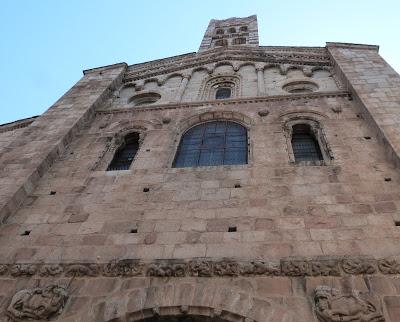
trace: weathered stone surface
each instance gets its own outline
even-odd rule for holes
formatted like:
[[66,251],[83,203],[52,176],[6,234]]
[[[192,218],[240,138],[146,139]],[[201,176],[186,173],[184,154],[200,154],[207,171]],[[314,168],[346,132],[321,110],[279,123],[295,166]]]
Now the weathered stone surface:
[[[375,46],[329,43],[326,48],[258,46],[257,19],[252,16],[211,22],[199,52],[129,66],[118,64],[85,71],[82,79],[44,114],[36,118],[0,125],[0,322],[9,308],[14,311],[12,319],[51,319],[70,322],[152,321],[143,319],[185,315],[197,319],[199,315],[216,322],[253,322],[380,321],[397,322],[400,290],[399,237],[400,177],[399,76],[380,57]],[[239,123],[247,130],[247,164],[178,168],[172,167],[180,140],[186,131],[202,123],[214,121]],[[292,142],[295,125],[306,125],[318,145],[322,156],[320,160],[297,162]],[[112,159],[125,143],[126,136],[135,132],[138,147],[129,170],[106,171]],[[64,305],[59,295],[52,303],[43,285],[69,284],[70,300]],[[231,98],[215,99],[219,88],[230,89]],[[313,291],[319,285],[329,285],[318,290],[313,304]]]

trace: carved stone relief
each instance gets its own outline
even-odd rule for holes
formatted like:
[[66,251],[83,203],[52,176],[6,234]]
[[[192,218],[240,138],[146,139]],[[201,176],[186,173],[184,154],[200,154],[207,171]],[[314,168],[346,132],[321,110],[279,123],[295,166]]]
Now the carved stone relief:
[[68,297],[67,290],[62,286],[54,285],[50,285],[45,287],[40,287],[32,289],[22,290],[16,293],[13,297],[10,304],[7,309],[7,315],[14,321],[39,320],[47,320],[61,313],[61,312],[64,307]]
[[400,262],[394,259],[348,258],[329,258],[306,259],[296,258],[298,259],[284,258],[279,261],[245,261],[230,259],[213,260],[197,259],[188,261],[166,260],[158,260],[147,262],[134,259],[113,260],[107,263],[55,264],[0,264],[0,276],[25,277],[36,276],[50,277],[54,276],[77,277],[90,277],[103,276],[107,277],[124,276],[182,277],[187,276],[201,277],[222,276],[252,276],[256,275],[273,276],[288,276],[292,277],[305,276],[336,276],[380,274],[389,275],[400,275]]
[[336,289],[326,286],[318,286],[315,290],[314,298],[315,306],[315,312],[318,318],[322,322],[338,322],[342,321],[365,322],[383,322],[385,321],[379,309],[371,302],[363,298],[358,292],[354,291],[350,294],[342,294]]

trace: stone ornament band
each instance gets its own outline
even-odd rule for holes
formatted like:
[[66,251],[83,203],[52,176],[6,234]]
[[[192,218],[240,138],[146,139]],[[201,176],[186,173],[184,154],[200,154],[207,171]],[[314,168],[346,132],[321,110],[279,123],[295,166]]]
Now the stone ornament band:
[[341,258],[327,259],[283,259],[279,261],[239,261],[228,259],[214,261],[202,259],[197,259],[188,261],[168,260],[158,260],[150,262],[145,262],[129,259],[112,261],[105,264],[92,263],[32,264],[0,264],[0,276],[10,276],[14,277],[27,276],[41,276],[90,277],[103,276],[107,277],[126,276],[178,277],[200,277],[247,276],[286,276],[290,277],[309,276],[338,276],[371,274],[400,275],[400,262],[394,259]]

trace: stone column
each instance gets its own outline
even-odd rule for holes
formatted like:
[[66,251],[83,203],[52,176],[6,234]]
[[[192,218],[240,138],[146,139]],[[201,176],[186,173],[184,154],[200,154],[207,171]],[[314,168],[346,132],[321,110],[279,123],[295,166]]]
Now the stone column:
[[265,89],[264,72],[264,66],[259,65],[261,66],[256,66],[257,76],[258,92],[258,96],[262,96],[265,95]]
[[127,65],[122,63],[84,71],[84,76],[65,94],[51,107],[24,130],[21,135],[11,142],[7,148],[7,153],[0,155],[0,175],[1,179],[0,186],[0,223],[4,223],[18,208],[35,188],[39,180],[46,172],[58,156],[62,154],[82,127],[94,117],[94,112],[113,92],[121,84]]
[[191,75],[187,74],[185,75],[184,75],[181,81],[181,83],[177,91],[175,100],[176,102],[180,102],[181,101],[185,90],[189,81]]

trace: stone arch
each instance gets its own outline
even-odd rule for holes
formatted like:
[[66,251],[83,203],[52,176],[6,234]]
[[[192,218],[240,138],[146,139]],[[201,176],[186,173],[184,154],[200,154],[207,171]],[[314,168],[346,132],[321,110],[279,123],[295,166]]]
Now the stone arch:
[[191,116],[183,120],[177,124],[176,130],[179,135],[183,134],[186,131],[190,128],[196,125],[209,121],[224,120],[236,122],[244,126],[249,130],[253,122],[251,118],[246,115],[236,111],[228,110],[216,110],[213,108],[211,108],[206,111],[202,111],[202,112]]
[[214,73],[218,67],[225,66],[231,66],[233,71],[235,71],[235,67],[233,63],[229,61],[221,61],[216,63],[215,63],[212,68],[212,72]]
[[[149,322],[153,320],[146,318],[171,316],[204,317],[203,322],[279,322],[292,321],[297,313],[294,307],[274,300],[257,297],[253,292],[240,286],[235,286],[225,280],[211,280],[203,282],[192,281],[176,283],[165,282],[158,285],[144,287],[117,294],[101,299],[99,303],[92,308],[96,312],[95,321],[118,322],[130,321],[135,322]],[[308,315],[307,321],[311,320]]]
[[170,79],[175,77],[179,77],[183,78],[185,76],[181,73],[172,73],[168,75],[163,79],[162,84],[163,85]]
[[237,69],[239,70],[243,67],[248,66],[254,66],[252,67],[256,68],[256,66],[254,62],[243,62],[245,63],[241,63],[240,66],[239,64]]
[[208,73],[209,74],[211,74],[213,70],[211,69],[213,68],[209,68],[205,66],[201,66],[201,67],[194,68],[192,71],[192,74],[196,72],[204,71]]
[[146,309],[135,312],[128,313],[121,319],[117,318],[117,319],[108,320],[107,322],[120,322],[127,320],[133,322],[176,322],[180,321],[179,319],[184,317],[189,320],[187,321],[196,322],[257,322],[240,315],[223,310],[219,310],[212,307],[182,305],[184,306],[155,307],[157,308]]
[[230,83],[232,88],[232,93],[231,98],[236,98],[241,97],[241,79],[240,75],[232,74],[227,74],[225,75],[218,75],[204,79],[202,84],[200,87],[198,95],[198,100],[214,100],[215,98],[213,94],[215,94],[214,91],[216,85],[224,83]]
[[301,72],[301,76],[304,77],[305,75],[304,76],[303,66],[295,65],[288,65],[290,66],[286,66],[286,68],[284,70],[284,74],[287,76],[289,76],[289,73],[292,72],[298,71]]
[[143,86],[144,86],[149,83],[153,82],[157,84],[159,86],[160,86],[162,85],[162,81],[160,79],[156,78],[152,77],[154,78],[149,78],[144,80],[143,82]]
[[187,118],[182,120],[172,129],[175,133],[174,134],[174,149],[172,149],[169,158],[168,163],[170,166],[173,164],[178,147],[181,139],[184,134],[190,129],[200,124],[215,121],[223,121],[223,120],[237,123],[241,125],[246,128],[247,132],[248,144],[250,144],[250,148],[248,152],[248,165],[252,160],[252,133],[251,135],[253,121],[250,117],[246,115],[236,111],[228,110],[217,110],[214,108],[205,108],[202,112],[192,115]]
[[282,122],[284,133],[286,140],[287,150],[289,162],[293,164],[296,163],[291,141],[293,128],[295,125],[304,124],[310,127],[312,133],[316,140],[321,151],[323,160],[318,162],[314,162],[310,163],[306,162],[302,162],[303,165],[324,165],[331,164],[331,161],[334,159],[332,150],[326,135],[324,128],[324,119],[329,118],[325,114],[315,111],[300,109],[298,110],[290,111],[284,113],[279,116]]
[[318,71],[322,70],[320,71],[326,71],[330,73],[332,73],[332,68],[328,66],[313,66],[311,69],[312,72]]
[[90,170],[105,170],[105,169],[111,161],[116,151],[120,146],[124,139],[128,134],[136,132],[139,136],[139,147],[141,146],[145,138],[148,131],[158,128],[162,126],[161,122],[157,120],[122,120],[108,125],[105,129],[103,139],[105,142],[104,148],[99,155]]

